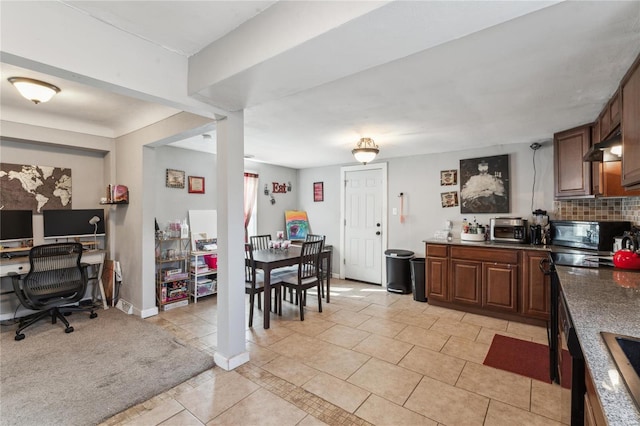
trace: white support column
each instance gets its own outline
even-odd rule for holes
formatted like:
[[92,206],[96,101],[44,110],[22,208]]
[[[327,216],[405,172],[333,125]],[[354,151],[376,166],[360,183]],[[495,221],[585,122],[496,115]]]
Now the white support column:
[[231,370],[249,361],[249,353],[246,349],[245,332],[244,247],[243,196],[244,189],[243,172],[244,133],[243,135],[244,119],[243,111],[228,114],[226,118],[217,122],[217,207],[218,249],[218,278],[217,311],[218,345],[214,358],[217,365],[226,370]]

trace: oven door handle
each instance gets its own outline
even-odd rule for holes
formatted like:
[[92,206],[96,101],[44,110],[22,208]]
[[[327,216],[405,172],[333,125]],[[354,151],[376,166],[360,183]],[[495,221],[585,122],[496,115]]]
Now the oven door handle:
[[545,276],[551,275],[552,271],[550,265],[550,261],[548,258],[544,258],[540,260],[539,264],[539,268],[543,273]]

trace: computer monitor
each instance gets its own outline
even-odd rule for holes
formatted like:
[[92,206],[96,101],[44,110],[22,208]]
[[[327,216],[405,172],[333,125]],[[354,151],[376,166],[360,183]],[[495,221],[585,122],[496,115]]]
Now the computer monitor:
[[32,226],[33,212],[30,210],[12,210],[0,209],[0,242],[4,243],[18,241],[33,239],[33,224]]
[[[43,210],[44,234],[44,239],[55,239],[64,238],[87,237],[94,236],[94,229],[97,236],[101,236],[105,235],[104,209],[74,209],[72,210]],[[100,220],[96,223],[98,227],[88,222],[96,215]]]

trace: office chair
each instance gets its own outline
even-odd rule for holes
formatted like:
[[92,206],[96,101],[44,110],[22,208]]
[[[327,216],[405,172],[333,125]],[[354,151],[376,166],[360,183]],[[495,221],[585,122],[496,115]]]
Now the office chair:
[[14,290],[24,308],[41,312],[22,318],[14,340],[18,341],[24,339],[23,330],[42,319],[50,317],[53,325],[59,318],[65,326],[65,333],[70,333],[74,331],[64,315],[75,311],[90,311],[90,318],[98,317],[93,306],[66,306],[80,301],[84,296],[88,285],[87,264],[81,264],[81,258],[83,250],[81,243],[58,243],[35,246],[29,252],[30,271],[22,278],[19,274],[10,273]]

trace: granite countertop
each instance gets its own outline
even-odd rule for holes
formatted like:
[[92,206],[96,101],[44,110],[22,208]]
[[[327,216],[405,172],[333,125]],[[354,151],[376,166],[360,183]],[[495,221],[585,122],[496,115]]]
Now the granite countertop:
[[424,243],[433,244],[455,245],[475,247],[498,248],[511,249],[528,250],[551,251],[552,246],[544,245],[536,245],[516,243],[489,241],[464,241],[459,238],[454,238],[450,241],[432,238],[423,240]]
[[617,370],[615,363],[601,337],[600,332],[605,331],[629,336],[640,337],[640,271],[627,271],[611,268],[584,268],[556,266],[557,272],[586,362],[591,374],[607,420],[612,425],[640,425],[640,412],[636,406],[622,378],[615,380],[608,372]]

